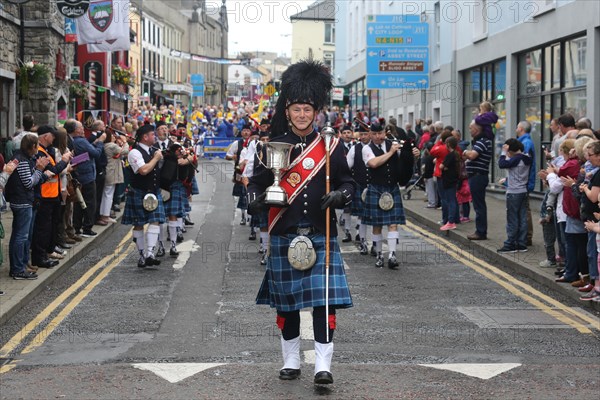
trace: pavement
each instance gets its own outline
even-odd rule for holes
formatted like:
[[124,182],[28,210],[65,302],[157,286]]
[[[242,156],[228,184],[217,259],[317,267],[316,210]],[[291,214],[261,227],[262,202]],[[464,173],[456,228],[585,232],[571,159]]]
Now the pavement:
[[[569,284],[555,282],[554,268],[541,268],[538,263],[545,259],[541,228],[538,222],[539,201],[532,198],[531,203],[534,225],[533,243],[528,252],[500,255],[495,251],[502,246],[506,236],[505,226],[506,216],[504,195],[497,193],[488,193],[486,198],[488,209],[488,241],[469,241],[466,236],[474,232],[474,211],[471,207],[472,222],[460,224],[456,230],[443,232],[439,230],[438,222],[441,218],[441,210],[425,208],[425,193],[415,188],[411,194],[411,199],[402,201],[409,220],[425,227],[433,236],[439,235],[449,239],[463,250],[468,250],[478,257],[516,276],[524,277],[538,284],[544,292],[562,300],[567,299],[574,301],[577,306],[600,311],[600,303],[579,301],[580,293]],[[103,244],[105,238],[115,231],[115,223],[104,226],[94,226],[94,231],[99,234],[93,238],[85,238],[71,249],[67,250],[67,255],[54,269],[38,269],[39,279],[30,281],[21,280],[17,281],[8,277],[8,245],[12,224],[12,214],[9,210],[1,215],[6,237],[1,242],[4,260],[0,268],[0,289],[6,293],[0,297],[0,324],[3,324],[23,308],[58,277],[69,270],[72,265]],[[117,219],[119,222],[121,214],[117,213]]]

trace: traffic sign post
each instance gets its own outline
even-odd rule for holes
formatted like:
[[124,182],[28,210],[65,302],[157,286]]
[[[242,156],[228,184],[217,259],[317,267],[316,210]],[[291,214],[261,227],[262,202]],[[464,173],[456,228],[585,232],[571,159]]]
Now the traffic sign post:
[[367,89],[429,89],[429,27],[427,23],[422,21],[419,15],[372,15],[367,17]]
[[264,93],[268,95],[269,96],[273,96],[273,95],[276,91],[275,87],[273,85],[269,84],[264,89]]

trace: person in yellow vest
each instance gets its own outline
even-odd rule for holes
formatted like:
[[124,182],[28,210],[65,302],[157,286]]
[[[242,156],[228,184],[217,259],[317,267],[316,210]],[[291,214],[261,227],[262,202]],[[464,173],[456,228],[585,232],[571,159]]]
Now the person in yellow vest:
[[46,125],[40,127],[38,131],[39,140],[37,158],[48,158],[49,162],[43,172],[42,183],[35,188],[34,215],[33,235],[31,245],[31,262],[34,267],[51,268],[58,264],[57,259],[64,258],[63,251],[56,248],[57,227],[60,219],[60,206],[61,202],[60,195],[61,190],[60,185],[59,175],[67,166],[72,157],[72,153],[68,150],[63,154],[59,162],[55,162],[55,149],[51,146],[57,133],[53,127]]

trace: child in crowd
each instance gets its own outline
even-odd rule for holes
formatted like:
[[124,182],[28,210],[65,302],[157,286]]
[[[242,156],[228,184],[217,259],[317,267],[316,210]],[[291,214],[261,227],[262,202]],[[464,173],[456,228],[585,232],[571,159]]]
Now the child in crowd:
[[493,111],[493,105],[489,102],[485,101],[480,104],[479,109],[479,115],[475,118],[475,122],[482,127],[482,136],[492,141],[494,137],[494,125],[498,122],[498,117]]
[[509,138],[504,144],[502,148],[502,154],[499,159],[498,164],[500,169],[508,169],[507,187],[506,194],[507,226],[506,224],[507,238],[502,248],[498,249],[498,253],[505,253],[526,252],[527,248],[526,244],[527,240],[527,216],[526,212],[527,188],[529,176],[529,170],[533,161],[528,155],[523,153],[523,144],[515,138]]
[[456,150],[458,143],[456,137],[451,136],[445,139],[445,144],[449,152],[445,157],[440,167],[442,174],[441,183],[442,187],[440,191],[442,203],[442,220],[447,222],[439,229],[443,231],[456,229],[456,224],[460,222],[456,220],[458,213],[458,206],[456,193],[459,180],[459,155]]

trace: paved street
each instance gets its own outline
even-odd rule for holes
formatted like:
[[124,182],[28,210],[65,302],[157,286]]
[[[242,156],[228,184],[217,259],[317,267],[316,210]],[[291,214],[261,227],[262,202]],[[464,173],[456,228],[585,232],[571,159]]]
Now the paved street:
[[0,358],[5,364],[0,369],[0,398],[71,399],[311,398],[326,395],[332,398],[584,399],[597,397],[600,374],[599,320],[592,310],[528,277],[505,272],[499,263],[452,237],[443,237],[411,218],[400,236],[400,270],[375,269],[373,257],[360,255],[354,244],[341,244],[354,307],[339,311],[333,366],[334,384],[327,387],[312,384],[314,354],[310,310],[302,312],[302,377],[296,381],[279,381],[277,371],[281,368],[279,336],[273,309],[253,304],[265,269],[259,265],[258,243],[248,241],[249,227],[239,225],[240,215],[231,196],[231,165],[220,161],[203,161],[198,178],[202,194],[194,197],[192,219],[196,223],[186,234],[177,259],[166,257],[158,268],[138,269],[128,227],[119,226],[94,249],[53,282],[45,286],[32,301],[0,327]]

